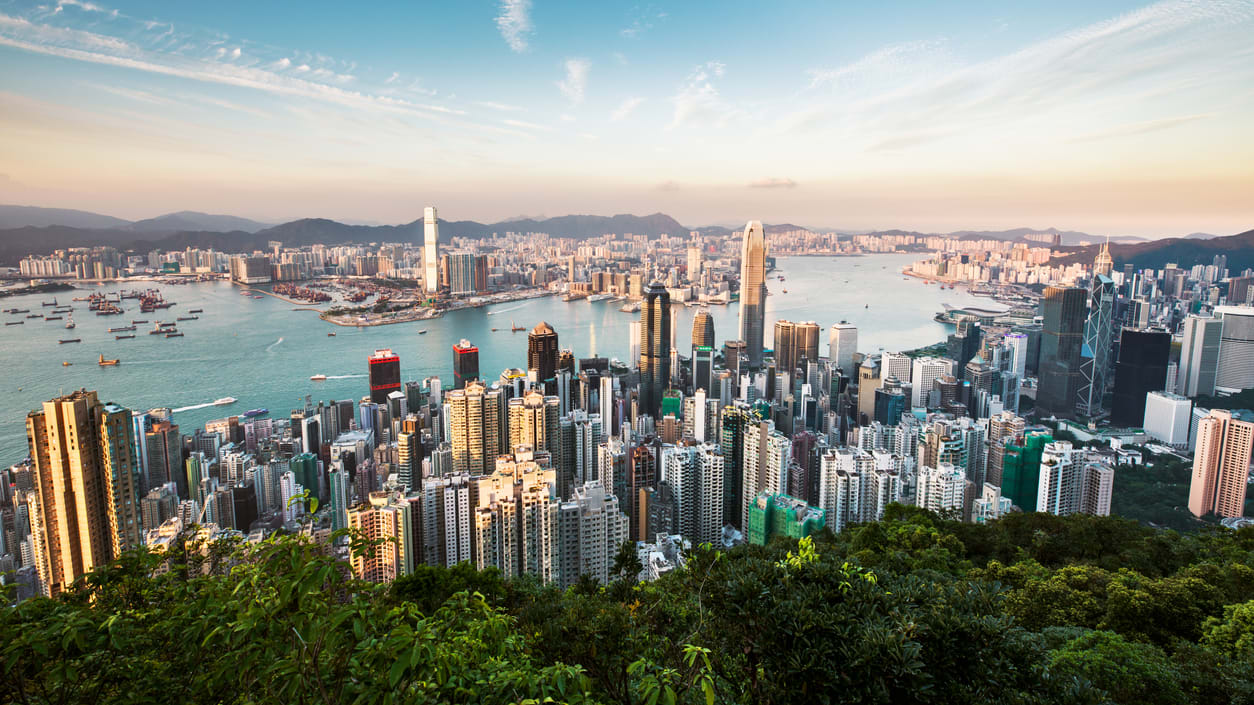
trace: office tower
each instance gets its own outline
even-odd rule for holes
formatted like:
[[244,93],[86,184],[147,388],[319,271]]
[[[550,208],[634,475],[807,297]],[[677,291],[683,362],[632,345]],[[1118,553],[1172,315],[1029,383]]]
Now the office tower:
[[183,463],[182,454],[182,437],[178,426],[166,420],[152,421],[148,429],[144,431],[142,441],[143,455],[147,463],[147,487],[152,488],[159,487],[169,482],[174,482],[179,490],[179,496],[187,496],[187,488],[181,471]]
[[760,221],[750,221],[746,226],[743,236],[741,254],[739,337],[745,344],[746,359],[741,362],[755,368],[761,364],[764,339],[766,295],[765,272],[767,247],[763,227]]
[[1222,333],[1224,324],[1222,319],[1215,317],[1191,315],[1186,317],[1181,327],[1182,341],[1176,391],[1183,396],[1192,397],[1202,395],[1213,396],[1219,359]]
[[699,283],[702,271],[702,253],[700,245],[694,244],[687,247],[687,275],[689,283]]
[[44,595],[53,597],[69,587],[75,580],[119,556],[123,552],[142,544],[140,493],[141,476],[134,445],[134,432],[130,411],[114,404],[100,403],[95,391],[80,390],[44,403],[42,409],[27,415],[27,434],[34,475],[30,521],[38,525],[37,550],[34,559]]
[[881,357],[877,355],[869,355],[862,360],[858,368],[858,423],[870,423],[875,417],[876,394],[879,390],[881,371]]
[[693,377],[692,385],[693,391],[704,390],[712,394],[716,392],[714,373],[714,349],[709,346],[693,347],[692,354]]
[[399,360],[399,356],[389,349],[381,349],[375,351],[368,359],[370,391],[370,401],[377,404],[385,403],[389,394],[401,390],[401,378]]
[[1171,345],[1171,334],[1161,330],[1137,330],[1126,328],[1122,330],[1118,361],[1116,367],[1111,419],[1112,425],[1133,428],[1140,427],[1145,417],[1146,395],[1150,392],[1163,390],[1166,380],[1167,368]]
[[842,321],[830,327],[829,338],[829,359],[848,376],[854,374],[854,356],[857,346],[857,327],[853,324],[846,321]]
[[1010,350],[1010,358],[1009,370],[1021,380],[1025,378],[1027,373],[1028,337],[1024,332],[1013,332],[1005,335],[1004,339]]
[[528,336],[528,371],[534,372],[536,380],[542,384],[555,378],[558,356],[558,335],[548,323],[543,321],[532,329]]
[[741,526],[747,527],[749,507],[752,499],[762,492],[777,494],[783,491],[786,479],[786,473],[791,457],[791,444],[785,435],[775,430],[775,424],[770,420],[747,424],[744,430],[742,464],[741,503],[737,508],[740,515]]
[[1051,286],[1046,289],[1042,304],[1044,322],[1040,349],[1039,378],[1036,406],[1038,413],[1070,417],[1075,410],[1077,397],[1081,385],[1080,364],[1084,340],[1086,291],[1078,287],[1063,287]]
[[796,348],[794,339],[795,335],[795,324],[787,320],[779,320],[774,324],[773,343],[773,348],[776,370],[781,373],[788,374],[790,378],[793,376],[796,364],[795,353]]
[[804,321],[796,324],[793,338],[794,348],[792,358],[794,367],[803,368],[807,362],[817,362],[819,358],[819,343],[820,327],[815,321]]
[[1236,393],[1244,389],[1254,388],[1254,306],[1220,306],[1215,308],[1215,314],[1222,322],[1221,336],[1215,382],[1216,389],[1228,393]]
[[797,539],[804,538],[822,530],[825,525],[824,512],[820,508],[808,506],[803,500],[786,495],[761,492],[753,499],[749,507],[747,540],[750,544],[764,546],[776,537],[781,536]]
[[470,480],[471,532],[471,559],[474,566],[481,570],[489,566],[497,567],[507,579],[528,573],[537,576],[542,583],[552,582],[557,576],[556,569],[558,503],[555,496],[553,470],[543,468],[526,454],[517,457],[499,459],[491,475]]
[[296,482],[300,484],[309,494],[311,498],[322,502],[324,495],[318,458],[311,453],[302,453],[291,458],[288,462],[289,470],[293,473]]
[[404,491],[417,490],[421,489],[422,481],[422,474],[421,463],[423,455],[420,434],[416,431],[402,431],[398,436],[398,448],[397,479]]
[[410,503],[402,500],[393,501],[389,492],[371,492],[367,502],[347,511],[349,529],[359,532],[368,543],[363,550],[352,552],[351,565],[355,578],[375,583],[387,583],[412,572],[414,565],[413,527],[414,521]]
[[708,308],[703,307],[694,315],[692,334],[692,348],[707,346],[713,348],[715,345],[715,336],[713,320]]
[[1190,442],[1190,430],[1192,418],[1192,402],[1186,397],[1167,391],[1156,391],[1146,394],[1145,409],[1142,426],[1148,436],[1176,448],[1188,449]]
[[1146,328],[1150,326],[1151,310],[1151,303],[1143,299],[1138,298],[1131,301],[1129,305],[1129,309],[1127,318],[1129,327],[1138,328]]
[[592,480],[574,488],[570,500],[560,503],[558,511],[558,561],[560,577],[559,584],[563,589],[574,585],[586,574],[601,584],[608,584],[612,579],[611,571],[620,545],[627,540],[629,519],[621,510],[618,498],[604,488],[598,481]]
[[952,362],[944,358],[926,357],[921,357],[913,360],[911,375],[912,383],[912,392],[911,407],[933,408],[929,401],[929,397],[938,379],[952,373]]
[[985,477],[985,482],[1001,488],[1002,482],[1006,443],[1015,441],[1025,430],[1026,424],[1024,419],[1010,412],[1004,412],[989,417],[987,443],[988,447]]
[[964,368],[970,360],[978,354],[983,338],[983,332],[979,321],[967,320],[960,320],[957,325],[955,333],[947,336],[947,357],[955,361],[955,367],[960,370]]
[[1026,431],[1021,441],[1007,444],[1004,452],[1001,488],[1004,496],[1009,497],[1013,504],[1025,512],[1037,511],[1037,500],[1041,461],[1044,447],[1053,441],[1052,435],[1044,431]]
[[424,212],[424,249],[423,253],[424,271],[424,283],[428,295],[437,293],[439,279],[438,232],[437,212],[435,207],[425,207]]
[[883,386],[874,391],[874,405],[872,421],[887,426],[894,426],[898,424],[902,415],[909,405],[908,401],[900,383],[895,377],[890,377],[884,380]]
[[623,494],[627,496],[626,503],[631,520],[629,528],[629,536],[636,541],[644,540],[648,533],[648,491],[656,489],[660,475],[658,451],[661,444],[654,439],[650,439],[626,449],[624,487]]
[[742,528],[740,510],[743,500],[744,437],[751,424],[757,421],[757,417],[747,404],[737,403],[723,408],[719,438],[720,449],[724,458],[724,497],[723,502],[724,512],[723,523]]
[[429,478],[423,484],[420,496],[421,526],[422,532],[421,560],[424,565],[450,567],[471,560],[471,534],[470,475],[457,474]]
[[934,467],[924,466],[919,469],[917,480],[916,505],[933,512],[957,514],[960,516],[963,511],[966,486],[968,481],[965,473],[959,468],[950,463],[944,462]]
[[252,480],[229,487],[231,499],[232,513],[234,524],[232,528],[242,532],[250,531],[252,524],[258,520],[258,503],[255,484]]
[[503,426],[503,409],[501,388],[495,386],[489,390],[482,382],[474,381],[467,384],[465,388],[452,390],[444,397],[449,408],[449,437],[451,444],[453,473],[479,475],[491,473],[495,466],[496,457],[504,451],[503,439],[508,438],[508,432]]
[[1188,505],[1189,511],[1197,518],[1212,513],[1225,518],[1239,517],[1243,515],[1251,455],[1254,451],[1254,420],[1239,412],[1213,410],[1197,422],[1196,445]]
[[1101,516],[1109,516],[1114,474],[1114,468],[1107,464],[1089,459],[1083,450],[1074,448],[1070,442],[1058,441],[1045,445],[1040,466],[1036,510],[1060,516],[1079,513]]
[[693,443],[689,442],[663,450],[662,479],[672,489],[675,505],[676,531],[696,545],[703,543],[719,544],[723,522],[723,490],[725,471],[724,457],[717,444]]
[[454,389],[464,389],[467,383],[480,378],[478,357],[479,349],[467,340],[463,339],[453,345],[453,361]]
[[1095,262],[1094,271],[1088,293],[1088,307],[1081,352],[1080,387],[1077,393],[1077,408],[1081,414],[1092,417],[1101,415],[1103,408],[1103,397],[1107,388],[1111,365],[1110,356],[1114,331],[1113,312],[1115,296],[1114,284],[1109,275],[1111,270],[1108,246],[1104,245]]
[[643,413],[656,416],[660,410],[663,391],[670,380],[670,352],[669,348],[671,319],[669,308],[669,294],[661,282],[653,282],[645,290],[640,315],[640,356],[639,360],[640,376],[640,407]]
[[908,355],[901,353],[886,352],[881,354],[881,379],[886,380],[890,377],[894,377],[901,383],[907,383],[911,381],[913,359]]
[[158,527],[168,519],[176,515],[179,499],[171,483],[151,489],[141,501],[141,525],[146,529],[153,529]]

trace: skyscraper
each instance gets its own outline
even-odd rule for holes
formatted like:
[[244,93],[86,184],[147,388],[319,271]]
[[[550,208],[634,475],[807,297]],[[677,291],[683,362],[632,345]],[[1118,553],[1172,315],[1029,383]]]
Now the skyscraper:
[[479,379],[479,371],[478,348],[465,339],[453,345],[453,357],[454,389],[464,389],[467,383]]
[[713,320],[709,312],[708,308],[702,307],[696,314],[693,321],[692,338],[691,345],[694,349],[701,346],[707,346],[713,348],[715,344],[715,334]]
[[1184,320],[1182,327],[1182,341],[1176,391],[1182,396],[1191,397],[1202,395],[1214,395],[1215,381],[1219,357],[1223,323],[1220,318],[1191,315]]
[[546,322],[542,322],[534,327],[528,336],[528,370],[534,372],[537,381],[542,384],[555,378],[558,355],[558,336],[554,329]]
[[795,323],[782,319],[775,322],[772,343],[777,372],[786,373],[791,376],[795,367],[795,361],[793,357],[795,350]]
[[848,376],[853,376],[855,372],[853,362],[857,346],[857,327],[853,324],[846,321],[842,321],[832,326],[829,333],[829,359]]
[[435,207],[425,207],[424,212],[424,283],[428,295],[437,293],[439,279],[438,234],[438,227],[437,212]]
[[1096,259],[1088,293],[1088,308],[1084,328],[1084,337],[1081,349],[1080,386],[1076,402],[1078,411],[1085,416],[1100,416],[1103,409],[1103,397],[1105,393],[1111,368],[1110,356],[1114,331],[1113,314],[1116,287],[1110,277],[1111,261],[1107,243],[1102,249]]
[[628,518],[620,509],[619,500],[595,479],[574,488],[570,500],[561,503],[558,509],[558,559],[561,587],[569,587],[577,583],[581,576],[588,575],[603,585],[613,578],[611,573],[617,550],[628,537]]
[[503,395],[499,385],[489,389],[481,382],[471,381],[464,389],[452,390],[444,397],[449,409],[448,417],[449,421],[448,436],[451,443],[453,468],[454,473],[487,474],[493,471],[496,458],[503,450],[503,439],[507,437],[504,425]]
[[1086,319],[1086,291],[1078,287],[1061,287],[1051,286],[1046,289],[1042,304],[1044,320],[1040,355],[1039,378],[1036,406],[1039,412],[1063,416],[1072,416],[1081,384],[1080,366]]
[[669,308],[669,294],[661,282],[652,282],[645,291],[640,314],[640,408],[643,412],[657,416],[660,409],[663,392],[670,378],[670,332],[671,320]]
[[1218,390],[1231,393],[1254,387],[1254,306],[1220,306],[1215,309],[1215,315],[1222,320],[1222,329],[1216,373],[1215,385]]
[[739,339],[745,342],[748,366],[756,367],[761,364],[764,339],[766,292],[765,278],[766,246],[764,230],[760,221],[750,221],[746,226],[742,241],[741,258]]
[[352,554],[351,563],[355,578],[377,583],[389,582],[413,571],[416,548],[413,544],[414,520],[410,503],[400,500],[393,501],[388,492],[371,492],[367,502],[347,511],[348,528],[361,533],[361,537],[370,543],[365,548]]
[[1188,505],[1190,512],[1198,517],[1211,513],[1227,518],[1239,517],[1243,515],[1251,455],[1254,451],[1254,420],[1236,412],[1214,410],[1198,421],[1194,462]]
[[1122,331],[1118,359],[1115,372],[1111,422],[1114,426],[1141,427],[1145,416],[1146,397],[1149,392],[1164,390],[1171,345],[1171,335],[1164,330],[1136,330],[1126,327]]
[[389,394],[401,390],[401,378],[399,362],[399,356],[389,349],[381,349],[375,351],[368,360],[370,389],[370,401],[377,404],[385,404]]
[[81,390],[45,403],[41,411],[32,411],[27,418],[27,433],[34,474],[30,521],[36,550],[35,562],[44,595],[57,595],[80,577],[142,543],[140,473],[134,445],[134,434],[130,411],[113,404],[100,403],[94,391]]

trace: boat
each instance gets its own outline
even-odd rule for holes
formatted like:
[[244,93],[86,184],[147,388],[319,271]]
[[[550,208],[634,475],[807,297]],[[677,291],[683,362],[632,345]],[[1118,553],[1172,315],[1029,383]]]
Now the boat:
[[185,335],[180,332],[169,332],[165,334],[165,338],[183,337]]
[[333,332],[328,332],[327,335],[329,337],[335,337],[337,333]]
[[427,329],[423,329],[418,331],[418,334],[425,334],[428,332]]
[[6,322],[5,325],[7,326],[20,325],[24,324],[24,321],[18,320],[20,321],[14,321]]
[[603,293],[601,294],[596,294],[588,296],[587,299],[588,302],[594,302],[606,300],[613,298],[613,294]]
[[53,307],[57,306],[57,302],[55,298],[54,298],[52,302],[41,302],[41,305],[45,307]]
[[524,330],[524,327],[516,325],[516,323],[511,319],[511,332],[518,332]]
[[134,325],[141,324],[145,324],[149,322],[148,320],[133,320],[130,322]]
[[786,294],[787,293],[788,293],[787,289],[782,289],[782,293]]
[[75,343],[80,343],[82,339],[77,338],[73,339],[60,339],[58,344]]
[[214,401],[213,404],[215,405],[222,406],[229,405],[234,403],[238,400],[233,397],[225,397]]
[[135,337],[135,333],[128,333],[125,335],[117,335],[113,336],[113,340],[129,340]]
[[67,329],[73,329],[76,327],[76,323],[74,322],[72,318],[70,318],[65,325],[66,330]]
[[126,332],[135,331],[136,327],[132,325],[123,327],[110,328],[107,332],[111,333]]
[[262,415],[268,413],[268,409],[264,408],[258,408],[249,410],[243,413],[242,416],[249,418]]
[[30,319],[43,318],[43,314],[31,314],[26,316],[27,319]]
[[13,308],[8,311],[9,313],[14,314],[20,314],[29,313],[29,309],[21,309]]
[[71,366],[72,362],[71,364],[69,361],[63,361],[63,366],[66,367]]
[[115,366],[120,363],[120,359],[105,359],[101,353],[98,360],[98,364],[101,366]]
[[179,317],[175,320],[179,321],[198,320],[198,317],[194,316],[188,316],[186,317]]
[[46,316],[43,320],[49,321],[58,320],[62,320],[62,316]]
[[500,329],[496,328],[491,328],[491,332],[496,332]]
[[257,295],[252,297],[252,298],[257,299],[261,299],[264,297],[260,295]]
[[315,374],[310,377],[310,381],[325,381],[328,377],[324,374]]
[[191,309],[188,313],[194,314],[203,313],[203,309]]

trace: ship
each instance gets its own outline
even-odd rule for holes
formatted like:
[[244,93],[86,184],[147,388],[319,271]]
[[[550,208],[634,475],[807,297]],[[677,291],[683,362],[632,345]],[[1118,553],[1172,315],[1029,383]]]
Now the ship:
[[262,415],[268,413],[268,409],[264,408],[258,408],[249,410],[243,413],[242,416],[249,418]]
[[188,313],[194,314],[203,313],[203,309],[191,309]]
[[325,381],[328,377],[324,374],[315,374],[310,377],[310,381]]
[[119,335],[115,336],[115,340],[130,339],[134,339],[136,336],[133,334],[128,334],[124,335]]
[[133,320],[130,322],[134,325],[141,324],[145,324],[149,322],[148,320]]
[[6,322],[5,324],[6,326],[19,325],[23,325],[24,321],[20,320],[18,321],[14,321]]
[[62,320],[62,316],[46,316],[44,320],[49,321],[58,320]]
[[180,321],[198,320],[198,317],[194,316],[189,316],[185,317],[179,317],[175,320]]
[[511,319],[511,332],[517,332],[525,330],[525,328],[521,326],[516,325],[516,323]]
[[98,364],[101,366],[115,366],[120,363],[120,359],[105,359],[101,353],[98,360]]
[[233,397],[225,397],[214,401],[213,404],[218,406],[222,406],[229,405],[234,403],[238,400]]
[[31,314],[26,316],[27,319],[30,319],[43,318],[43,314]]
[[126,326],[122,327],[110,328],[107,332],[111,333],[126,332],[135,331],[136,327],[133,325],[131,326]]
[[169,338],[182,337],[185,335],[180,332],[167,332],[164,337]]
[[603,293],[601,294],[596,294],[588,296],[587,299],[588,302],[596,302],[606,300],[613,298],[613,294]]
[[41,305],[45,307],[53,307],[57,306],[57,302],[55,298],[50,302],[41,302]]
[[418,331],[418,334],[425,334],[428,332],[427,329],[423,329]]
[[333,332],[328,332],[327,335],[329,337],[335,337],[337,333]]
[[161,334],[167,332],[167,329],[163,325],[159,323],[155,324],[153,329],[148,332],[151,335]]
[[75,343],[80,343],[82,339],[76,338],[72,339],[60,339],[58,344]]

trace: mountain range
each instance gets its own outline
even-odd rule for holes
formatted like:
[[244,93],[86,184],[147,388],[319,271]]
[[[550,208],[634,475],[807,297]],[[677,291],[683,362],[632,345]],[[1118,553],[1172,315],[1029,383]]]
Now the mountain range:
[[[1216,255],[1226,255],[1226,265],[1230,272],[1239,272],[1247,268],[1254,268],[1254,229],[1233,235],[1196,237],[1198,234],[1137,243],[1111,243],[1110,252],[1116,268],[1130,262],[1137,269],[1146,268],[1161,269],[1171,262],[1181,268],[1187,269],[1199,264],[1211,265]],[[1066,248],[1053,259],[1054,264],[1091,263],[1100,250],[1100,244],[1081,247]]]
[[[422,219],[398,225],[354,225],[321,218],[307,218],[273,225],[235,216],[183,211],[135,221],[79,210],[0,205],[0,265],[14,266],[23,256],[45,254],[61,248],[106,245],[139,252],[197,247],[237,253],[265,247],[272,240],[294,247],[322,244],[401,242],[419,244],[422,240]],[[741,229],[723,226],[687,227],[665,213],[642,216],[622,214],[612,216],[572,215],[547,218],[525,217],[487,224],[474,221],[440,221],[441,240],[456,237],[483,239],[495,233],[543,232],[559,238],[584,239],[610,233],[683,237],[694,231],[713,236],[731,235]],[[1234,240],[1250,233],[1224,238],[1195,232],[1184,237],[1153,241],[1132,237],[1111,238],[1113,252],[1125,252],[1136,261],[1159,261],[1153,254],[1163,250],[1165,261],[1183,260],[1191,248],[1197,252],[1249,247],[1254,256],[1254,241]],[[873,231],[871,235],[939,236],[969,240],[988,239],[1034,243],[1028,236],[1059,235],[1064,246],[1071,246],[1062,257],[1084,257],[1088,251],[1082,245],[1104,241],[1102,237],[1080,232],[1018,228],[1000,231],[960,231],[940,234],[898,230]],[[831,230],[784,223],[763,225],[767,235],[802,230],[827,233]],[[1191,243],[1175,249],[1182,242]]]

